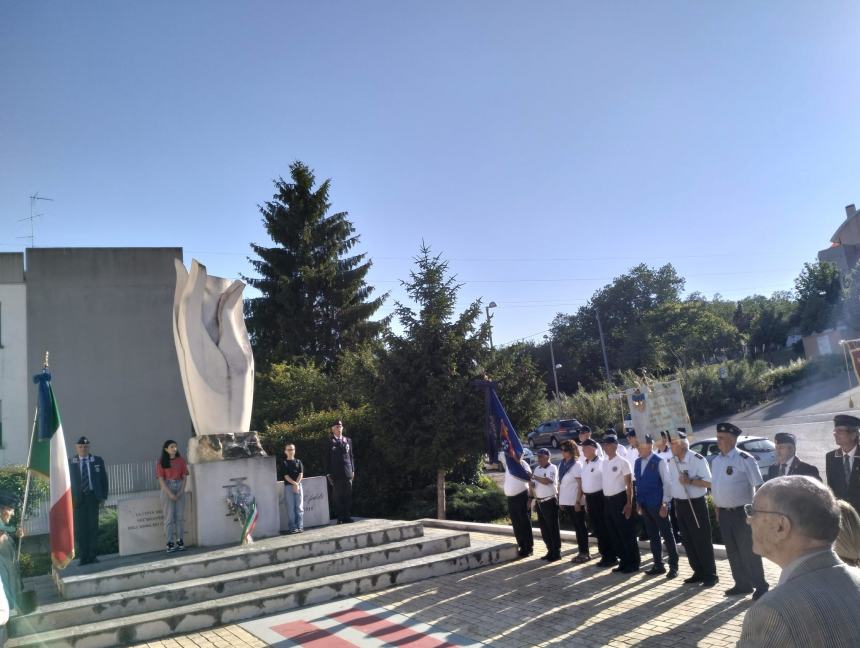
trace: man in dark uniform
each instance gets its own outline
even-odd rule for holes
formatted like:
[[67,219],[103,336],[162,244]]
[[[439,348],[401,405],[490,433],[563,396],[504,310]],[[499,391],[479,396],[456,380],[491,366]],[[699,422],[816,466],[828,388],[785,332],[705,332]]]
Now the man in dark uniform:
[[343,434],[344,427],[341,420],[337,420],[331,428],[331,435],[328,449],[324,458],[324,462],[327,478],[332,487],[332,509],[339,524],[353,522],[351,517],[352,495],[352,484],[354,477],[354,463],[353,448],[351,440]]
[[103,458],[89,454],[90,443],[87,437],[83,436],[77,440],[76,447],[77,454],[69,460],[71,488],[74,508],[74,518],[75,536],[81,565],[98,562],[97,555],[97,543],[99,508],[108,497],[108,477]]
[[841,414],[834,417],[834,439],[839,448],[826,454],[826,479],[835,496],[848,502],[860,513],[860,448],[858,448],[858,439],[860,439],[860,418],[848,415]]
[[813,465],[800,461],[796,455],[796,436],[790,433],[777,433],[775,436],[775,441],[777,452],[777,462],[769,467],[766,481],[779,476],[796,475],[809,476],[820,480],[820,475],[818,469]]

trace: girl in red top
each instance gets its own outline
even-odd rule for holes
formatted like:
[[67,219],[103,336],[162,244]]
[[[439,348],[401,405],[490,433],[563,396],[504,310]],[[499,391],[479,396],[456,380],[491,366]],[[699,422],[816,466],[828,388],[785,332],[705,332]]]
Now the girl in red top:
[[163,446],[160,460],[156,467],[156,473],[160,486],[167,543],[167,552],[183,551],[185,488],[187,477],[189,473],[186,462],[179,454],[176,442],[168,439]]

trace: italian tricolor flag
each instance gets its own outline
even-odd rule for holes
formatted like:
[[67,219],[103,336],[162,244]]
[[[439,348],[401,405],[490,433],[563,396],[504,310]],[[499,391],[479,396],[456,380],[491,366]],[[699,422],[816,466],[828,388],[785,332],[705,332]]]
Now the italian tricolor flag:
[[74,533],[73,508],[70,484],[69,466],[62,426],[59,412],[50,381],[50,375],[46,370],[33,379],[39,386],[38,433],[33,441],[30,464],[30,470],[50,480],[50,543],[52,562],[56,569],[64,569],[74,557]]

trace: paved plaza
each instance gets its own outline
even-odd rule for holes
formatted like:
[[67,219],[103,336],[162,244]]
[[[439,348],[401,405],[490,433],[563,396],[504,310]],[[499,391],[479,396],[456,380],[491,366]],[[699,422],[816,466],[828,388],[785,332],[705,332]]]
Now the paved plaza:
[[[720,583],[709,590],[680,582],[692,573],[682,554],[679,578],[671,580],[643,575],[650,564],[650,554],[643,550],[643,567],[640,573],[629,578],[592,565],[574,565],[570,561],[576,546],[566,541],[563,561],[548,564],[536,557],[472,571],[448,575],[319,606],[313,606],[236,625],[140,645],[140,648],[300,646],[326,647],[375,646],[488,646],[511,648],[552,645],[629,647],[634,646],[722,647],[734,645],[739,637],[744,614],[751,603],[751,598],[725,598],[722,592],[733,585],[727,560],[717,559]],[[765,561],[767,580],[773,585],[779,577],[779,567]],[[473,533],[474,540],[492,539],[487,534]]]

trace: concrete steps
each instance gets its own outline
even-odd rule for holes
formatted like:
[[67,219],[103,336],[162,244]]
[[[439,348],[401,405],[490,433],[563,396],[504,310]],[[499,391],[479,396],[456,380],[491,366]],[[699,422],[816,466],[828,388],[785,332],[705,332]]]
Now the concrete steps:
[[72,565],[57,577],[61,598],[68,599],[119,592],[251,569],[258,567],[375,546],[423,536],[423,525],[419,522],[368,520],[345,526],[329,526],[299,534],[264,539],[249,545],[231,546],[213,550],[194,549],[168,555],[163,553],[147,554],[146,568],[142,570],[140,556],[104,561],[96,566],[78,567]]
[[[231,547],[213,564],[212,551],[199,553],[193,562],[212,565],[220,572],[195,578],[177,579],[166,565],[159,565],[157,571],[169,581],[101,595],[90,595],[44,606],[32,614],[15,619],[10,626],[14,637],[6,645],[10,648],[30,646],[66,646],[96,648],[157,640],[176,634],[193,632],[348,596],[352,596],[441,575],[516,559],[516,545],[508,542],[470,543],[468,534],[451,530],[424,529],[420,523],[400,523],[376,520],[306,532],[300,536],[284,536],[255,551],[236,551],[255,547]],[[235,553],[255,554],[252,563],[275,550],[287,556],[311,552],[310,556],[226,571],[221,561],[235,564]],[[104,570],[109,589],[115,579],[126,580],[134,570],[132,564]],[[322,544],[349,548],[325,554],[315,548],[314,533]],[[387,529],[389,541],[376,543],[366,541],[378,539]],[[177,570],[183,568],[172,558],[155,563],[172,563]],[[90,577],[86,582],[97,588],[99,584]],[[150,572],[149,563],[136,571]],[[351,537],[365,537],[357,541]]]

